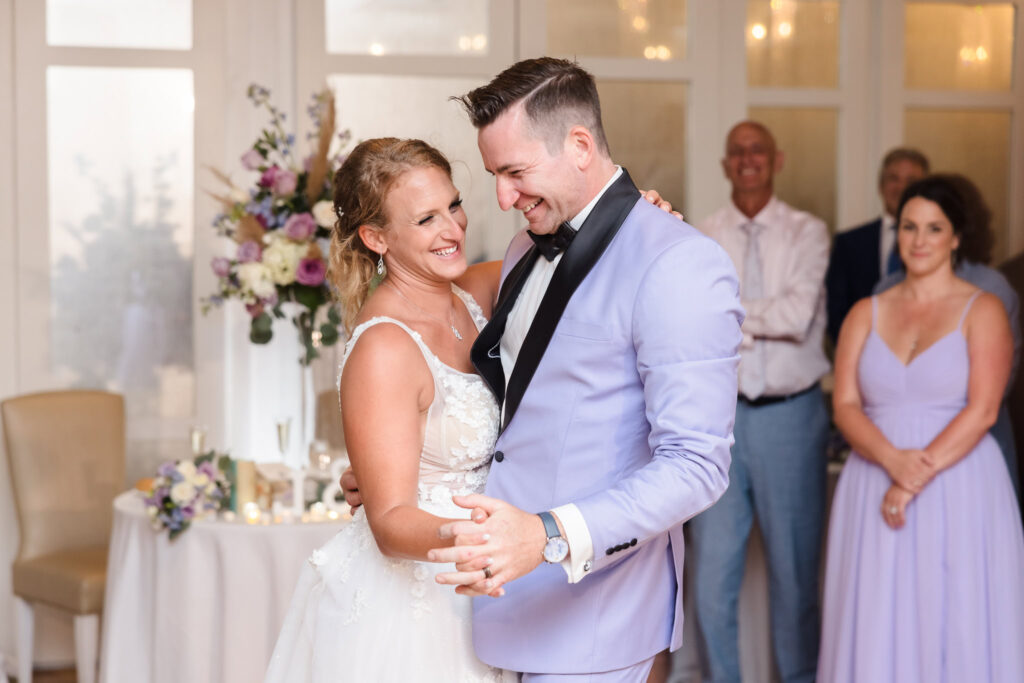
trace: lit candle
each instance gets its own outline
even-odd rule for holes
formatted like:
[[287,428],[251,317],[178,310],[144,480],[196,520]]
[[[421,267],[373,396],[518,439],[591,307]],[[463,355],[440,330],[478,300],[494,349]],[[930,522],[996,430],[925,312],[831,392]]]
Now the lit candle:
[[310,506],[310,516],[313,521],[323,521],[327,513],[327,508],[321,501],[317,501]]
[[259,506],[254,502],[247,502],[243,508],[243,514],[247,523],[250,524],[256,524],[260,522],[261,514]]

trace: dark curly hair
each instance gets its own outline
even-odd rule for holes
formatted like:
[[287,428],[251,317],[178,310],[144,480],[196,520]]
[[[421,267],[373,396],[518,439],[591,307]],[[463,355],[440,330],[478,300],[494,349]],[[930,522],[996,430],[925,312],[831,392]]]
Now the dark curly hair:
[[946,173],[931,175],[908,186],[901,197],[898,214],[902,215],[905,204],[916,196],[937,203],[951,223],[954,233],[959,239],[959,245],[954,254],[954,268],[964,261],[983,264],[989,264],[995,239],[990,226],[992,214],[976,185],[966,177],[959,174]]

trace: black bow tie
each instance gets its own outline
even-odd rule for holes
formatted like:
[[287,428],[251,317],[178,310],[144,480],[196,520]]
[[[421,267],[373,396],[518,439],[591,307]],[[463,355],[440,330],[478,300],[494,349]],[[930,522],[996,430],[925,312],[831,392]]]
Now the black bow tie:
[[566,249],[576,235],[576,231],[566,222],[562,222],[553,234],[545,234],[539,235],[529,231],[527,232],[545,258],[551,262],[561,252]]

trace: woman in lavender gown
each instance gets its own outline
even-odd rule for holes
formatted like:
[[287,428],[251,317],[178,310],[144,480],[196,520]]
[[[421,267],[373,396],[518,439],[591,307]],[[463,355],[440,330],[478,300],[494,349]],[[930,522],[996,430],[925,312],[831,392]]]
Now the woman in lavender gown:
[[956,277],[957,248],[968,225],[963,201],[952,184],[934,176],[913,184],[903,194],[898,223],[898,246],[908,274],[903,282],[880,295],[858,302],[843,325],[836,352],[834,405],[835,421],[853,449],[836,488],[829,533],[819,681],[1023,681],[1024,673],[1024,536],[1005,462],[988,430],[995,421],[1011,366],[1012,342],[1005,310],[997,298]]

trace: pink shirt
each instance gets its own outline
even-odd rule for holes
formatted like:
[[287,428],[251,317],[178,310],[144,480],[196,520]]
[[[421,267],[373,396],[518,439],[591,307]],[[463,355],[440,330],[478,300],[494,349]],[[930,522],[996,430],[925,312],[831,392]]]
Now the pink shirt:
[[[826,322],[824,277],[829,257],[830,238],[824,222],[811,214],[795,209],[773,195],[768,203],[753,219],[749,219],[731,202],[701,222],[698,228],[721,245],[730,256],[739,276],[742,307],[746,310],[746,318],[742,326],[741,365],[745,354],[751,351],[755,339],[764,341],[765,367],[765,396],[780,396],[806,390],[830,370],[822,345]],[[744,269],[747,235],[740,227],[749,221],[763,226],[759,239],[763,280],[763,297],[749,300],[743,293]],[[741,370],[739,392],[744,395],[743,374]]]

